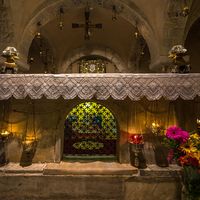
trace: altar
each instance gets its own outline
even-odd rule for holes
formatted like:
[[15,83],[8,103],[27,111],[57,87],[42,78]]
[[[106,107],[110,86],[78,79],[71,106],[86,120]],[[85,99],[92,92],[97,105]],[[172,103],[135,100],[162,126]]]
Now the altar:
[[[54,179],[57,184],[57,191],[49,194],[57,197],[71,195],[69,188],[65,191],[59,183],[63,181],[72,184],[76,184],[78,188],[85,187],[82,191],[76,190],[77,197],[85,195],[85,199],[91,199],[93,192],[86,189],[91,187],[91,182],[97,181],[100,187],[107,186],[119,191],[114,198],[119,200],[123,199],[131,200],[133,191],[137,197],[143,199],[149,199],[141,195],[142,191],[153,191],[154,186],[161,189],[155,191],[155,197],[168,195],[171,200],[180,198],[180,185],[179,174],[180,168],[173,163],[163,168],[157,166],[163,164],[161,158],[167,155],[161,148],[157,148],[158,143],[154,135],[152,141],[153,123],[159,124],[163,131],[170,125],[176,124],[187,130],[196,130],[196,121],[200,113],[200,74],[174,74],[170,73],[160,74],[111,74],[0,74],[0,88],[1,130],[5,130],[11,133],[5,144],[6,159],[10,163],[0,168],[2,180],[6,182],[12,190],[11,179],[5,177],[18,177],[16,184],[26,178],[24,190],[35,181],[39,184],[49,180],[47,185],[48,189],[54,187],[50,182]],[[147,169],[137,169],[131,159],[131,150],[129,140],[130,134],[142,134],[144,138],[144,153]],[[100,198],[106,197],[112,199],[108,190],[98,194]],[[47,198],[47,194],[44,190],[38,197]],[[30,194],[22,194],[28,197],[33,195],[34,191],[30,188]],[[166,190],[167,186],[171,188],[171,197]],[[2,192],[7,191],[2,185]],[[143,186],[142,190],[135,186]],[[6,199],[6,193],[2,193]],[[101,149],[102,144],[105,148]]]
[[[19,1],[0,0],[0,7],[0,114],[0,199],[5,200],[153,200],[185,200],[184,196],[199,196],[199,167],[200,163],[199,146],[200,122],[200,61],[199,57],[200,47],[199,41],[200,25],[200,2],[195,0],[173,1],[154,0],[148,5],[146,0],[47,0]],[[187,175],[193,172],[193,176]]]
[[[75,132],[80,131],[83,137],[82,131],[93,130],[99,132],[102,125],[98,124],[98,120],[106,119],[104,122],[104,132],[110,128],[110,132],[106,133],[111,138],[116,138],[116,145],[112,143],[116,149],[113,154],[120,163],[130,163],[128,136],[135,133],[140,134],[148,133],[153,123],[157,123],[165,129],[170,125],[176,124],[187,130],[195,130],[196,126],[196,120],[199,116],[200,103],[199,99],[200,93],[200,74],[174,74],[170,73],[168,74],[53,74],[5,74],[0,76],[1,122],[2,120],[1,129],[12,132],[12,140],[8,142],[7,151],[8,159],[12,162],[20,162],[21,154],[23,151],[23,142],[32,138],[37,141],[36,151],[33,158],[33,162],[60,162],[63,158],[64,141],[65,139],[64,133],[65,119],[74,120],[75,114],[82,117],[81,120],[82,125],[75,123]],[[68,114],[78,105],[82,105],[80,109],[72,112],[74,116]],[[92,102],[97,103],[98,111],[94,111],[97,107],[89,104]],[[94,116],[97,112],[101,112],[101,116],[96,117],[94,122]],[[149,163],[154,163],[153,158],[149,158]],[[87,111],[89,106],[93,106],[93,110]],[[108,116],[103,116],[106,111]],[[77,112],[82,112],[82,114],[77,114]],[[108,120],[110,124],[106,124]]]

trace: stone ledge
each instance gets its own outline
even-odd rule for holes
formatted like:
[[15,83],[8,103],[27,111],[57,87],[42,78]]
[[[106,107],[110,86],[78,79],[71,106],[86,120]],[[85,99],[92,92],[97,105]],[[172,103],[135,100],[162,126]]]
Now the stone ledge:
[[169,167],[163,167],[163,168],[156,165],[147,165],[149,166],[145,169],[141,169],[140,172],[140,176],[145,176],[162,177],[178,177],[180,174],[180,172],[182,168],[180,166],[176,165],[169,165]]
[[44,175],[133,175],[138,173],[138,169],[128,164],[122,164],[115,162],[103,162],[98,161],[94,162],[88,162],[84,163],[78,162],[62,162],[58,164],[52,163],[47,164],[46,168],[44,170]]
[[46,164],[45,163],[41,164],[43,163],[35,163],[29,166],[23,167],[18,164],[20,163],[9,163],[9,164],[2,167],[0,167],[0,172],[1,176],[3,174],[26,174],[24,173],[33,174],[42,174],[44,169],[46,166]]
[[122,164],[115,162],[104,162],[96,161],[94,162],[72,162],[50,163],[35,163],[29,166],[25,167],[20,166],[19,163],[10,163],[0,168],[0,175],[28,174],[29,175],[63,175],[72,176],[76,175],[81,176],[93,175],[94,176],[104,175],[119,176],[117,175],[126,176],[132,176],[148,178],[149,177],[175,177],[180,177],[180,172],[182,168],[176,165],[171,165],[168,167],[162,168],[155,165],[150,165],[145,169],[138,169],[128,164]]
[[128,164],[122,164],[115,162],[103,162],[97,161],[95,162],[72,162],[50,163],[46,163],[42,164],[38,163],[35,163],[29,166],[25,167],[20,166],[19,163],[9,163],[9,164],[2,167],[0,167],[0,175],[19,174],[36,174],[41,176],[42,175],[133,175],[138,174],[138,169]]

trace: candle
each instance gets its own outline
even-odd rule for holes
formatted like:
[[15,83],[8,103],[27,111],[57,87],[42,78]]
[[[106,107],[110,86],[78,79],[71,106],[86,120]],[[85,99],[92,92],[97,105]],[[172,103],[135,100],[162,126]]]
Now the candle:
[[154,122],[153,121],[151,128],[152,133],[153,133],[157,135],[161,134],[164,129],[163,130],[163,126],[162,128],[158,123]]

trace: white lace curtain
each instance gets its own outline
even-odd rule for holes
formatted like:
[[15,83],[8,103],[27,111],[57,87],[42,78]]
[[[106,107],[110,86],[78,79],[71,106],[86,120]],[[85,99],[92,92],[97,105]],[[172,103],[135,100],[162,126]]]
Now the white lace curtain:
[[179,97],[185,100],[193,100],[196,96],[200,96],[200,74],[169,74],[164,74],[61,74],[57,75],[49,74],[11,74],[13,75],[3,74],[0,75],[0,100],[11,98],[12,96],[17,99],[23,99],[28,96],[32,99],[39,99],[44,96],[48,99],[57,99],[62,96],[65,99],[73,99],[78,96],[81,99],[90,99],[95,98],[101,100],[105,100],[110,97],[117,100],[123,100],[127,97],[134,101],[138,101],[144,97],[151,101],[160,100],[158,99],[164,98],[168,100],[177,100]]

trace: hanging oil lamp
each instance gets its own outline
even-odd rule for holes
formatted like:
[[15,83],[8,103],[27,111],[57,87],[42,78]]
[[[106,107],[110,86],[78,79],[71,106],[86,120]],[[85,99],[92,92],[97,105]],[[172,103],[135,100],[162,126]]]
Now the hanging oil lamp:
[[59,8],[59,29],[62,30],[64,26],[64,21],[63,23],[64,19],[64,10],[62,6]]
[[37,23],[37,29],[36,34],[36,38],[39,39],[41,38],[41,25],[42,25],[40,21],[38,22]]

